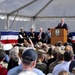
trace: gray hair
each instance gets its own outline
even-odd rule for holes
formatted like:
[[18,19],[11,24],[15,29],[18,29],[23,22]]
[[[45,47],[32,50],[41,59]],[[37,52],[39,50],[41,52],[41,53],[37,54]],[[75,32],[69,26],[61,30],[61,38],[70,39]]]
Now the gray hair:
[[18,58],[19,56],[18,57],[19,52],[19,48],[18,47],[14,47],[9,53],[9,57],[12,58]]

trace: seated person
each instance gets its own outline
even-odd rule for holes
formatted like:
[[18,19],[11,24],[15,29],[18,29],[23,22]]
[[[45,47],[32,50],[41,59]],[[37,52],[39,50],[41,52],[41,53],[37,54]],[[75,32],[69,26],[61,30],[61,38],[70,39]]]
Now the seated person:
[[44,62],[43,64],[44,57],[43,53],[39,52],[38,53],[38,57],[36,67],[37,68],[44,72],[46,75],[47,73],[47,66]]
[[36,32],[35,34],[33,27],[32,29],[31,27],[29,36],[33,43],[35,44],[36,42]]
[[38,42],[44,42],[45,34],[42,27],[41,29],[40,27],[39,35],[37,36],[38,40]]
[[68,72],[64,70],[63,70],[61,71],[60,71],[58,75],[69,75],[69,72]]
[[20,31],[18,37],[18,43],[23,43],[24,42],[24,38],[25,40],[27,36],[25,30],[24,32],[22,27],[21,26]]
[[0,75],[7,75],[7,71],[8,72],[6,68],[5,69],[1,63],[1,61],[2,63],[5,57],[5,52],[4,54],[3,50],[0,50]]

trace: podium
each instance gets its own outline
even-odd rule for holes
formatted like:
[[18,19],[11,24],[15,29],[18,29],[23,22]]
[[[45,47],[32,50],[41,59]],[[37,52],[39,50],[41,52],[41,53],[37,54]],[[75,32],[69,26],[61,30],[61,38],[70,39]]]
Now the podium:
[[68,42],[67,41],[67,33],[66,29],[51,29],[51,44],[53,45],[57,43],[58,41],[62,41],[62,43]]

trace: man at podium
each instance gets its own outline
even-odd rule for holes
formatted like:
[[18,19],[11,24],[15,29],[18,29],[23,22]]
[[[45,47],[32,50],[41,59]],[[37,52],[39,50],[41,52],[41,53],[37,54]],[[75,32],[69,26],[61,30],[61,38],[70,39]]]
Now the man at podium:
[[61,21],[62,22],[58,24],[56,28],[56,29],[60,28],[58,29],[66,29],[67,30],[67,42],[70,42],[71,44],[71,40],[68,36],[69,36],[69,31],[68,26],[65,22],[64,18],[62,18]]
[[56,28],[56,29],[60,28],[58,29],[66,29],[68,32],[68,27],[66,23],[63,21],[65,21],[63,17],[61,20],[61,24],[60,22]]

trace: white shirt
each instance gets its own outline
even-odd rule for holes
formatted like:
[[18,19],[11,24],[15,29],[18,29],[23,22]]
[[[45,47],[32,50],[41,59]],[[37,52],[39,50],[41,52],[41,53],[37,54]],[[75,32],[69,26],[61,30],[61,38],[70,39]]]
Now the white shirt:
[[68,71],[69,73],[69,68],[70,62],[67,62],[66,61],[62,62],[62,63],[57,65],[54,67],[52,75],[58,75],[59,72],[63,70]]

